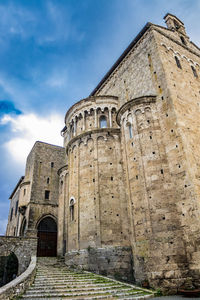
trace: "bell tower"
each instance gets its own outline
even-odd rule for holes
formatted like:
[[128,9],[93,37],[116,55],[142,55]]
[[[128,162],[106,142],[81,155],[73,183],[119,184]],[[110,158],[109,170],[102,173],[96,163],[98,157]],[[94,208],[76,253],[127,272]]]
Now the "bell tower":
[[175,16],[169,13],[167,13],[164,17],[164,19],[168,29],[172,30],[178,33],[183,44],[184,44],[185,39],[189,41],[189,38],[186,33],[185,27],[183,22]]

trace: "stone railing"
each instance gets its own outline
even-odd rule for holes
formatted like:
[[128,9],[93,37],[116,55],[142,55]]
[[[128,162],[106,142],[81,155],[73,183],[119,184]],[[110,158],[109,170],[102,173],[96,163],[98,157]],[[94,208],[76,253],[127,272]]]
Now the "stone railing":
[[25,289],[29,287],[32,283],[33,282],[36,270],[36,256],[32,256],[31,259],[31,261],[26,271],[24,272],[19,276],[7,284],[0,288],[0,299],[3,300],[8,300],[13,298],[14,297],[18,296],[23,293]]

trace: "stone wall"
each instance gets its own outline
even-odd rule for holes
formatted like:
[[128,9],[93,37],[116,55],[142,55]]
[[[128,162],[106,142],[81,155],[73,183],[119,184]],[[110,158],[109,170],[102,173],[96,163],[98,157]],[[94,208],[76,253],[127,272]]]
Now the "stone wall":
[[87,247],[89,248],[77,251],[71,251],[65,254],[65,263],[68,267],[77,268],[90,271],[99,274],[109,276],[116,279],[125,281],[134,282],[133,273],[133,269],[132,252],[131,247],[111,247],[99,248]]
[[31,258],[31,256],[36,256],[37,246],[37,238],[17,237],[12,237],[0,236],[0,256],[7,256],[12,252],[15,254],[18,259],[19,267],[18,271],[18,275],[19,275],[25,271],[29,265]]
[[33,282],[35,277],[36,269],[36,256],[32,256],[31,259],[31,261],[26,271],[25,271],[19,276],[7,284],[0,288],[0,299],[2,300],[19,299],[25,290],[28,289]]

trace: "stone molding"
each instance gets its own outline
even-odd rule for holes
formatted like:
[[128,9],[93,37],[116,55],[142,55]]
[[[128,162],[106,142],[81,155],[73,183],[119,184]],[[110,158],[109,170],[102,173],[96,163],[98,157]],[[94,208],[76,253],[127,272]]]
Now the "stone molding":
[[[93,96],[86,98],[83,99],[77,102],[72,106],[70,108],[67,112],[65,116],[65,123],[69,123],[76,117],[81,113],[82,115],[86,110],[89,114],[89,112],[91,108],[88,109],[87,106],[91,105],[93,109],[96,109],[101,108],[100,105],[101,107],[100,103],[96,103],[96,100],[101,100],[101,101],[105,100],[105,107],[108,107],[108,102],[109,98],[111,101],[110,105],[114,104],[118,105],[118,98],[117,96],[109,95],[102,95],[100,96]],[[77,109],[80,111],[76,112],[76,110]],[[66,121],[69,120],[70,118],[70,122]]]
[[[127,102],[123,105],[121,107],[118,112],[116,117],[118,125],[120,126],[120,124],[121,118],[124,113],[131,108],[131,107],[136,106],[143,104],[148,104],[157,102],[156,101],[156,96],[154,95],[147,95],[149,96],[144,96],[136,98],[133,99]],[[138,109],[137,106],[136,109]]]
[[37,259],[36,256],[32,256],[31,259],[31,261],[26,271],[24,272],[19,276],[7,284],[0,288],[0,299],[4,300],[8,300],[14,297],[18,296],[23,293],[25,289],[31,285],[34,279],[34,277],[36,270],[36,263]]
[[183,58],[181,59],[185,58],[187,62],[192,64],[193,65],[200,67],[200,64],[199,63],[194,61],[190,58],[189,58],[183,54],[181,54],[177,51],[176,51],[170,46],[165,45],[167,44],[161,43],[161,46],[165,47],[167,50],[168,51],[172,50],[171,51],[173,52],[174,56],[178,56],[180,59]]
[[105,135],[106,132],[110,134],[110,133],[115,134],[120,134],[120,129],[118,128],[98,128],[90,131],[85,132],[73,138],[68,144],[66,148],[66,152],[68,153],[68,152],[71,148],[74,143],[77,143],[77,147],[81,142],[83,142],[84,137],[86,139],[84,144],[86,145],[87,143],[87,138],[88,134],[90,139],[91,137],[91,135],[94,134],[99,134],[103,133]]

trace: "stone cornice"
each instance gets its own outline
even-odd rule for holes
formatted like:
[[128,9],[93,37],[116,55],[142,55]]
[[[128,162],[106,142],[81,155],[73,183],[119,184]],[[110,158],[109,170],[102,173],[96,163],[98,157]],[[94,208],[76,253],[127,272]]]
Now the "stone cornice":
[[106,104],[108,100],[109,99],[118,101],[118,97],[117,96],[109,95],[102,95],[100,96],[92,96],[82,99],[74,104],[75,105],[72,105],[66,113],[65,118],[65,124],[66,122],[68,117],[74,113],[75,109],[79,107],[80,106],[85,103],[94,102],[95,105],[96,100],[103,100],[105,99]]
[[81,139],[85,137],[86,136],[92,137],[90,136],[93,134],[103,133],[105,134],[106,132],[119,134],[120,132],[120,128],[96,128],[98,129],[94,129],[90,131],[87,131],[77,136],[70,140],[66,147],[66,151],[68,154],[68,150],[72,144],[78,140],[80,140],[81,143]]
[[147,95],[149,96],[144,96],[136,98],[133,99],[127,102],[123,105],[121,107],[118,112],[116,117],[118,125],[120,126],[120,120],[123,114],[129,109],[134,106],[142,104],[155,103],[156,101],[156,96],[154,95]]

